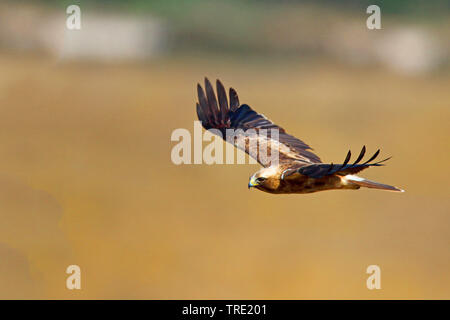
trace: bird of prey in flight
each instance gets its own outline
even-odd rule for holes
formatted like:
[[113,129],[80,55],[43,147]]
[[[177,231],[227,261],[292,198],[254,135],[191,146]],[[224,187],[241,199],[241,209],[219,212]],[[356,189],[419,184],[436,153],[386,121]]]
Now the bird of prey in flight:
[[[290,135],[282,128],[273,123],[263,115],[256,112],[246,104],[240,105],[237,92],[231,87],[228,100],[225,89],[221,82],[217,79],[217,97],[209,80],[205,77],[205,92],[199,83],[197,89],[198,93],[197,114],[205,129],[219,135],[258,161],[264,167],[250,177],[248,187],[275,194],[310,193],[320,191],[338,189],[358,189],[362,187],[391,191],[404,192],[396,187],[371,181],[355,175],[368,167],[381,166],[388,158],[377,162],[373,162],[381,150],[376,151],[368,160],[362,162],[366,150],[365,145],[354,162],[350,162],[351,154],[350,150],[342,164],[322,163],[320,159],[306,143]],[[277,150],[277,161],[270,161],[269,156],[270,152],[261,153],[264,148],[271,150]],[[276,130],[276,135],[260,134],[264,128],[266,132]],[[227,131],[234,129],[234,137],[228,140]]]

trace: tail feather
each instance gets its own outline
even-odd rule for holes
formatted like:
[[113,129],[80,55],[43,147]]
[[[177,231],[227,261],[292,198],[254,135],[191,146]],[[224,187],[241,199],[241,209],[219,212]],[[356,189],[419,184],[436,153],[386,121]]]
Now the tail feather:
[[405,191],[396,187],[376,182],[369,180],[353,175],[346,175],[344,179],[348,182],[362,187],[371,188],[389,191],[399,192],[403,192]]

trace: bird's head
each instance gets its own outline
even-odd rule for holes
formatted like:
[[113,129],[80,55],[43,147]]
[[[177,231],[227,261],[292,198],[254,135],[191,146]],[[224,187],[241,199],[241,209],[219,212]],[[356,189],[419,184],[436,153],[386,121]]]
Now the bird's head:
[[248,187],[249,189],[254,187],[261,190],[268,191],[272,190],[277,188],[279,184],[279,177],[278,170],[274,167],[270,167],[268,168],[263,168],[251,176],[249,180]]

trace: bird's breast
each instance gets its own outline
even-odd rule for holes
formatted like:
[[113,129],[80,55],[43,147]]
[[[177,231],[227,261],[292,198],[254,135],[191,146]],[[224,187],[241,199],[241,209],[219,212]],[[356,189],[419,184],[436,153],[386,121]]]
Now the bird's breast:
[[317,178],[312,178],[302,175],[298,175],[295,179],[291,179],[281,180],[279,186],[273,193],[309,193],[327,190],[334,189],[339,189],[343,188],[343,186],[340,177],[334,175],[316,179]]

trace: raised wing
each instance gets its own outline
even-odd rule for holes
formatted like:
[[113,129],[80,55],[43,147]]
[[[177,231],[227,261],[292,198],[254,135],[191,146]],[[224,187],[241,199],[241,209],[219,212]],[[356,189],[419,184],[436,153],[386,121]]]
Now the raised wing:
[[377,162],[372,162],[379,154],[381,150],[377,150],[373,156],[368,160],[363,163],[359,163],[365,155],[366,149],[364,145],[358,157],[354,163],[350,164],[351,151],[349,151],[343,164],[321,164],[313,164],[293,169],[288,169],[283,173],[282,178],[288,178],[290,175],[292,179],[296,173],[304,175],[313,178],[320,178],[324,177],[328,175],[337,175],[344,176],[350,174],[355,174],[369,167],[374,166],[383,166],[382,162],[389,160],[390,158],[385,159]]
[[[311,149],[306,143],[286,133],[284,129],[278,126],[269,120],[263,115],[257,113],[246,104],[240,105],[237,93],[232,87],[229,91],[229,104],[224,87],[218,79],[216,83],[217,89],[218,102],[211,84],[207,78],[205,78],[205,85],[206,95],[199,83],[197,89],[198,93],[197,114],[204,128],[222,136],[228,142],[243,150],[265,167],[270,166],[273,160],[271,156],[275,150],[278,154],[278,161],[286,163],[294,161],[303,163],[303,165],[312,164],[321,162],[319,157],[310,151]],[[230,136],[231,130],[234,133]]]

